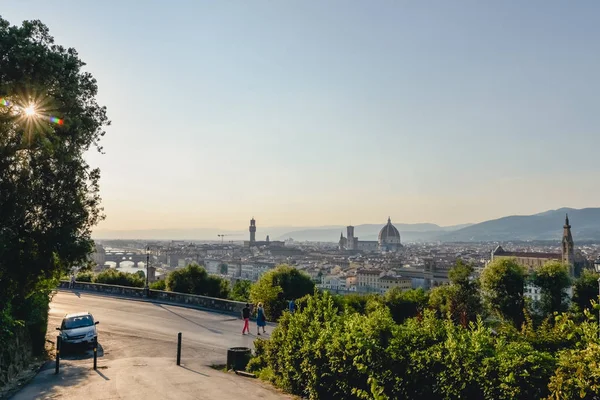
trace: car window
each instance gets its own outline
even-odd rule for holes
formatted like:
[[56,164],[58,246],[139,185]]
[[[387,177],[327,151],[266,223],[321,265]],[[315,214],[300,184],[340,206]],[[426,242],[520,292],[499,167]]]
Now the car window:
[[89,314],[84,316],[74,317],[63,320],[63,325],[62,329],[73,329],[90,326],[94,325],[93,319]]

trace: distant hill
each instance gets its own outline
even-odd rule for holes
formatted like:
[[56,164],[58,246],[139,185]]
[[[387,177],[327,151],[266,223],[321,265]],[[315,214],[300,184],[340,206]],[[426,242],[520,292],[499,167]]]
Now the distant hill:
[[476,224],[457,230],[439,235],[435,239],[448,242],[490,241],[529,240],[560,240],[566,215],[568,212],[573,235],[575,241],[594,240],[600,240],[600,208],[588,208],[582,209],[562,208],[557,210],[551,210],[528,216],[509,216]]
[[[563,208],[526,216],[509,216],[476,224],[467,224],[443,227],[430,223],[409,224],[393,223],[401,234],[402,242],[469,242],[527,240],[560,240],[566,212],[568,213],[575,241],[600,241],[600,208],[590,208],[582,209]],[[93,235],[94,239],[130,239],[153,240],[206,240],[219,241],[218,234],[226,234],[224,241],[237,241],[248,240],[248,230],[225,231],[214,228],[202,228],[198,229],[168,229],[117,231],[95,231]],[[346,237],[346,226],[300,227],[263,227],[259,225],[256,234],[257,240],[263,240],[268,234],[271,240],[284,240],[290,238],[300,241],[338,242],[341,231]],[[377,240],[378,233],[385,223],[365,224],[355,226],[355,235],[361,240]]]

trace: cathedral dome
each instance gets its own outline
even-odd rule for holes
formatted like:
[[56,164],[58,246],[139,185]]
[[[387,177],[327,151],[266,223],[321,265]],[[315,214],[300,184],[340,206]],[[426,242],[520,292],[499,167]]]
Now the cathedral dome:
[[387,224],[383,227],[379,233],[378,240],[380,244],[387,243],[395,243],[400,244],[400,234],[398,230],[392,224],[389,217]]

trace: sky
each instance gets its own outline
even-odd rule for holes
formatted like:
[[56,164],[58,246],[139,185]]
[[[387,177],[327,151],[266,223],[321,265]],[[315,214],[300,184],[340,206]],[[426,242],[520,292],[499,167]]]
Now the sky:
[[237,0],[225,1],[47,0],[0,0],[0,15],[15,25],[26,19],[42,19],[59,44],[75,48],[99,84],[98,102],[106,106],[112,123],[102,141],[105,154],[90,152],[85,159],[102,170],[101,191],[106,218],[96,230],[216,228],[244,229],[253,215],[261,226],[318,226],[385,222],[389,215],[397,223],[431,222],[446,225],[474,222],[515,214],[531,214],[561,207],[594,207],[600,205],[600,98],[600,3],[596,0],[460,1],[359,1],[339,0],[313,1]]

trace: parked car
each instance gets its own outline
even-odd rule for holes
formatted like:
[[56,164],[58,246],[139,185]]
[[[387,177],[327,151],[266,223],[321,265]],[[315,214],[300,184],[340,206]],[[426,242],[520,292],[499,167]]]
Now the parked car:
[[93,316],[88,312],[82,312],[81,313],[67,314],[63,319],[60,327],[55,328],[61,332],[61,338],[63,343],[70,344],[94,344],[97,340],[97,330],[96,326],[100,321],[94,321]]

